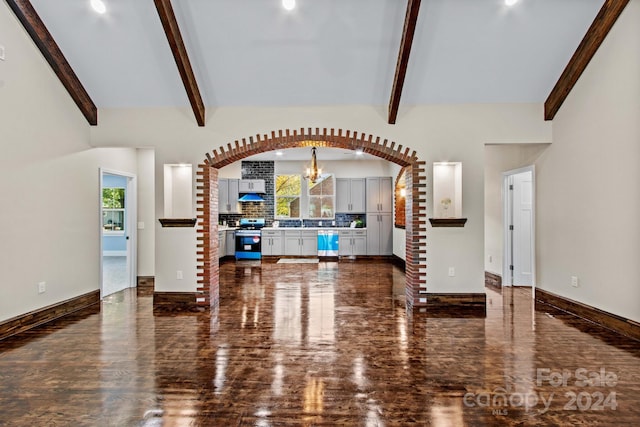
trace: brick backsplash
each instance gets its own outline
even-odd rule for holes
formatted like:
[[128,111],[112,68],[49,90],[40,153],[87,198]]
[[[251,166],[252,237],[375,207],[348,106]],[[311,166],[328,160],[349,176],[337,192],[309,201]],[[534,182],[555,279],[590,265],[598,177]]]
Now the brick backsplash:
[[[345,214],[337,213],[334,219],[306,219],[302,220],[305,227],[325,227],[329,228],[334,227],[349,227],[351,222],[357,219],[363,220],[363,227],[366,227],[366,215],[362,214]],[[289,219],[287,220],[279,220],[279,227],[301,227],[301,219]],[[323,225],[319,225],[321,221]]]
[[242,214],[219,214],[219,220],[221,224],[224,220],[227,224],[236,225],[240,218],[264,218],[268,227],[272,224],[274,217],[274,174],[275,170],[273,161],[241,161],[241,179],[263,179],[265,182],[265,189],[266,193],[262,196],[265,202],[245,202],[241,203]]

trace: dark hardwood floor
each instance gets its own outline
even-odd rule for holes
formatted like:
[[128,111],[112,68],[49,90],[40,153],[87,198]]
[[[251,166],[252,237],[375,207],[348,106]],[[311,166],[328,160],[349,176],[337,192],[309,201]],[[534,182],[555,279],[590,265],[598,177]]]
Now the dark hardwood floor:
[[640,424],[640,343],[547,307],[535,312],[530,289],[487,289],[487,315],[456,313],[407,313],[404,304],[404,275],[396,266],[380,262],[312,264],[228,263],[221,266],[221,302],[217,313],[153,314],[152,297],[127,290],[106,298],[102,304],[0,342],[0,426],[368,426],[432,425],[437,426],[586,425],[620,426]]

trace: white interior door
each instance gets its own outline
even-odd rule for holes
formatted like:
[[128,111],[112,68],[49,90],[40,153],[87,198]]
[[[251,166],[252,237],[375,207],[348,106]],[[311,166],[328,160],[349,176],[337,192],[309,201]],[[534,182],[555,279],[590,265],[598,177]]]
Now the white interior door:
[[513,228],[512,240],[513,244],[512,250],[513,256],[513,285],[520,286],[533,286],[533,180],[531,171],[527,171],[513,176],[512,210]]

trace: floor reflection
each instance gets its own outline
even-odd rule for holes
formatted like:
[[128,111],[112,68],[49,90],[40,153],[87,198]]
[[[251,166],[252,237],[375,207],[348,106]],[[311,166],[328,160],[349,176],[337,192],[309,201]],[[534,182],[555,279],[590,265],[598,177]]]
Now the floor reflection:
[[[0,425],[281,426],[372,426],[417,425],[451,426],[534,425],[634,425],[640,417],[640,351],[636,341],[627,340],[553,310],[533,311],[530,289],[487,290],[487,310],[483,316],[469,317],[455,309],[435,316],[405,311],[403,273],[391,264],[379,262],[336,262],[313,264],[223,264],[220,269],[220,308],[212,313],[154,316],[151,299],[126,290],[104,300],[101,311],[83,315],[72,322],[61,321],[0,343]],[[595,371],[604,368],[618,375],[617,385],[600,391],[617,393],[619,404],[615,411],[566,411],[560,398],[568,392],[594,391],[574,386],[556,387],[536,382],[537,369],[548,369],[552,372],[580,368]],[[478,402],[502,402],[509,393],[544,396],[556,392],[556,399],[545,412],[515,407],[480,406]]]

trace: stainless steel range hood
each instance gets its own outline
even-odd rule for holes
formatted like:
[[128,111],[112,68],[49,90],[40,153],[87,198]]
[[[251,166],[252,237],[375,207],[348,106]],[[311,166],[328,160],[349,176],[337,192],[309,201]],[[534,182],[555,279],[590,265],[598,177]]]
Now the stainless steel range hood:
[[264,200],[259,194],[253,193],[247,193],[243,195],[237,200],[240,202],[263,202]]

